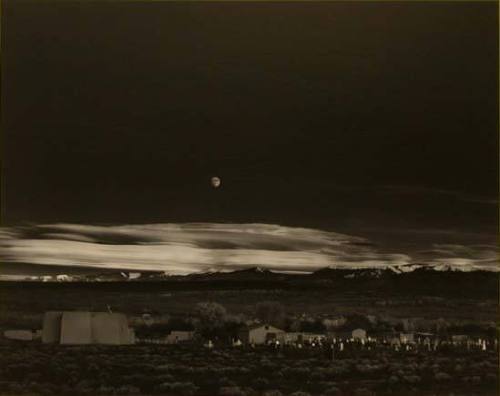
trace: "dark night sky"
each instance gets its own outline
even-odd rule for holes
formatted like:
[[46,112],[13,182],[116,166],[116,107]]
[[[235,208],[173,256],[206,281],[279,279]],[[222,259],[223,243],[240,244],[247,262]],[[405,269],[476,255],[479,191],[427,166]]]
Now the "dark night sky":
[[[33,2],[4,0],[2,35],[3,181],[3,224],[30,222],[133,223],[200,221],[255,222],[313,227],[389,239],[404,230],[480,235],[478,241],[494,240],[497,226],[498,36],[498,3],[389,3],[309,3]],[[216,173],[224,183],[219,190],[210,189],[209,178]]]

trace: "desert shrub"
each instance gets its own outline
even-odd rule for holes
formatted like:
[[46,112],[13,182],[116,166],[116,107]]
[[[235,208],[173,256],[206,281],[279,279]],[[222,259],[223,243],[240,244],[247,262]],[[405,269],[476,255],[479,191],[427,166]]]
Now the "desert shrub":
[[254,382],[254,387],[258,389],[263,389],[269,385],[269,381],[265,378],[259,377]]
[[324,371],[316,369],[311,375],[310,377],[312,381],[317,382],[324,380],[326,376],[325,375]]
[[209,370],[205,367],[192,367],[192,372],[194,376],[202,376],[207,375],[208,371]]
[[243,375],[247,375],[250,374],[250,369],[246,367],[239,367],[238,372],[239,370],[239,374]]
[[288,368],[283,370],[283,372],[284,376],[288,376],[292,378],[297,378],[304,379],[309,377],[311,372],[311,370],[307,367],[296,367],[294,368]]
[[105,386],[100,386],[97,393],[100,394],[106,395],[109,394],[114,394],[115,389],[113,387]]
[[11,382],[8,387],[7,389],[14,394],[20,394],[25,392],[25,389],[23,385],[13,382]]
[[41,394],[43,390],[43,388],[40,384],[35,382],[30,382],[26,387],[28,391],[37,394]]
[[179,395],[188,396],[195,394],[198,390],[199,389],[196,385],[191,382],[186,382],[182,383],[178,382],[179,383],[174,383],[173,390],[175,392],[179,394]]
[[356,388],[354,395],[357,396],[372,396],[373,393],[369,390],[365,388],[358,388],[357,390]]
[[231,376],[232,375],[236,375],[239,373],[240,369],[237,367],[223,367],[222,369],[221,367],[221,372],[223,375],[227,375]]
[[8,390],[10,386],[10,382],[6,381],[0,381],[0,390]]
[[374,373],[382,369],[382,366],[374,364],[364,363],[366,364],[358,364],[355,366],[357,371],[364,374]]
[[340,389],[334,386],[325,390],[324,394],[327,396],[340,396],[342,393]]
[[161,374],[163,375],[156,376],[156,381],[160,383],[170,382],[174,382],[175,380],[174,376],[169,374]]
[[403,377],[403,379],[407,382],[413,384],[421,382],[421,377],[417,375],[408,375]]
[[246,394],[244,390],[237,386],[224,386],[219,389],[219,395],[222,396],[246,396]]
[[91,393],[93,387],[91,382],[86,380],[82,380],[76,384],[75,391],[78,393]]
[[444,372],[437,372],[434,376],[434,378],[438,381],[447,381],[451,380],[452,377],[448,374]]
[[325,390],[330,388],[338,386],[337,385],[337,383],[332,381],[323,381],[318,384],[320,388],[321,388]]
[[237,385],[227,377],[223,377],[219,379],[219,386],[224,387],[234,387]]
[[162,383],[161,383],[155,387],[155,390],[160,393],[165,393],[170,392],[172,382],[164,382]]
[[35,382],[40,380],[41,374],[38,372],[30,372],[32,373],[28,373],[25,377],[25,380],[28,382]]
[[389,383],[391,384],[395,384],[399,383],[399,378],[397,376],[393,375],[391,375],[388,380]]
[[120,387],[119,387],[116,392],[119,395],[129,395],[138,394],[140,393],[140,389],[134,386],[130,385],[124,385]]
[[[43,395],[53,395],[59,392],[59,386],[52,384],[47,383],[43,383],[42,385],[41,383],[42,388],[40,393]],[[86,394],[92,394],[92,391],[90,390],[91,391]]]
[[273,389],[275,390],[268,390],[264,392],[263,392],[262,396],[283,396],[281,392],[279,390]]
[[487,375],[486,373],[485,379],[488,381],[496,381],[497,379],[497,375],[493,373],[488,373]]
[[325,373],[329,378],[343,375],[349,372],[350,371],[348,367],[340,366],[332,366],[334,367],[329,367],[325,369]]
[[[153,376],[141,373],[142,374],[135,375],[135,381],[132,382],[130,378],[127,379],[127,382],[131,383],[135,386],[136,386],[140,388],[142,392],[148,392],[153,388],[154,388],[157,383],[156,378]],[[142,371],[145,372],[145,370]]]
[[190,382],[178,382],[170,383],[167,382],[160,384],[157,388],[160,392],[171,393],[175,395],[184,396],[190,396],[194,394],[198,391],[198,387]]

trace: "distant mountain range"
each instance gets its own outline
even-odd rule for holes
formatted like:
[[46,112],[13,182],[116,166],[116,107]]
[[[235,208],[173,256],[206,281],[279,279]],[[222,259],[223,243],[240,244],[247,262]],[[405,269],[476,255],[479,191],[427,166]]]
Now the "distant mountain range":
[[31,276],[18,282],[1,281],[0,285],[7,288],[20,286],[24,288],[43,287],[84,288],[123,291],[136,291],[152,292],[165,290],[216,289],[275,289],[298,290],[329,290],[333,292],[364,295],[432,296],[467,298],[479,298],[498,299],[499,285],[499,272],[483,271],[472,271],[466,272],[447,269],[436,270],[430,267],[421,266],[417,268],[355,269],[324,268],[311,273],[280,273],[256,267],[229,272],[209,272],[184,275],[170,275],[163,272],[133,272],[117,271],[97,272],[90,274],[60,274]]
[[[60,266],[35,266],[39,273],[29,270],[30,275],[18,276],[16,280],[54,282],[131,281],[135,282],[168,281],[222,281],[226,280],[259,281],[266,280],[281,281],[306,280],[311,281],[349,279],[383,279],[394,278],[400,275],[411,275],[411,277],[419,277],[423,274],[436,276],[447,275],[451,273],[474,276],[479,273],[496,277],[498,273],[487,271],[463,271],[444,266],[432,267],[420,265],[406,265],[402,266],[390,266],[386,268],[373,268],[353,269],[329,267],[322,268],[312,273],[289,273],[277,272],[259,267],[252,267],[240,270],[230,271],[212,271],[182,275],[169,274],[161,271],[145,271],[141,272],[111,269],[105,270],[88,267],[69,268],[63,267],[63,273]],[[28,263],[21,265],[32,267]]]

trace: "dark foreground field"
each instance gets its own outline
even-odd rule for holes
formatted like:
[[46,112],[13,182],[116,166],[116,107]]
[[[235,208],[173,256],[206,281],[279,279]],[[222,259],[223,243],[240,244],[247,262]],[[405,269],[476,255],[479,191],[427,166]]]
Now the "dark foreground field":
[[[23,343],[8,341],[0,344],[0,395],[124,395],[128,394],[181,396],[198,395],[239,396],[278,396],[335,395],[352,396],[375,395],[452,396],[498,395],[498,356],[496,350],[478,350],[396,351],[390,348],[377,348],[354,352],[346,350],[333,356],[320,348],[296,349],[288,346],[284,349],[218,346],[210,351],[198,343],[187,345],[142,345],[109,347],[99,346],[71,346],[45,345],[37,341]],[[118,289],[113,285],[59,285],[42,284],[29,288],[13,284],[0,288],[0,330],[16,328],[41,329],[43,313],[50,310],[80,310],[105,311],[110,307],[116,312],[122,312],[139,321],[143,312],[175,317],[193,317],[197,303],[211,301],[224,305],[229,314],[255,318],[255,306],[262,301],[274,301],[283,305],[288,317],[304,313],[310,316],[358,314],[397,318],[419,317],[423,320],[439,320],[450,325],[462,323],[495,323],[497,316],[497,299],[472,295],[454,296],[394,293],[381,290],[337,290],[333,287],[304,290],[261,288],[196,288],[162,287]]]
[[279,351],[265,347],[253,349],[228,348],[209,350],[197,345],[186,346],[72,347],[50,346],[33,344],[25,347],[0,346],[0,388],[3,394],[52,394],[105,395],[117,394],[170,395],[224,395],[228,396],[249,395],[372,395],[496,395],[498,359],[494,352],[459,353],[412,353],[374,350],[352,356],[337,356],[335,360],[320,351],[287,349]]

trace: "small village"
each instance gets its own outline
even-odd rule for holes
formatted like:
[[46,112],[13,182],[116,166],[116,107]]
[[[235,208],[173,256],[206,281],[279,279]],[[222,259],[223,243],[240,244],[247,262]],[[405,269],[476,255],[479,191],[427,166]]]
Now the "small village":
[[72,310],[48,311],[40,314],[40,328],[3,328],[0,340],[0,389],[18,395],[72,394],[79,395],[248,396],[331,396],[434,395],[434,389],[441,389],[443,395],[467,396],[488,394],[497,385],[498,345],[494,323],[471,324],[442,319],[406,318],[356,314],[290,312],[277,301],[261,301],[244,313],[229,313],[222,304],[215,302],[196,302],[191,311],[179,315],[150,310],[134,313],[118,313],[108,306],[106,310]]
[[[230,346],[235,347],[247,347],[254,348],[258,346],[265,346],[276,349],[285,348],[300,349],[305,348],[321,350],[326,348],[326,352],[331,351],[331,358],[335,358],[337,351],[341,357],[343,351],[368,351],[380,348],[388,348],[402,352],[447,350],[451,348],[472,351],[498,350],[498,340],[464,335],[453,335],[449,337],[443,337],[430,333],[389,333],[376,337],[368,336],[366,330],[358,328],[350,332],[329,333],[321,334],[302,332],[287,332],[268,324],[255,324],[240,331],[239,336],[232,339]],[[222,344],[216,336],[215,340],[201,340],[194,331],[182,331],[176,330],[170,332],[164,339],[158,338],[151,338],[137,339],[135,342],[149,344],[184,344],[204,341],[203,346],[210,349]]]
[[[498,351],[498,341],[494,327],[462,326],[447,326],[440,321],[432,322],[427,321],[427,330],[435,326],[436,332],[417,330],[418,318],[384,321],[372,315],[351,317],[309,318],[305,315],[284,317],[283,306],[274,302],[264,302],[257,307],[260,312],[260,317],[244,320],[239,316],[228,315],[224,307],[219,304],[210,302],[197,304],[198,315],[185,318],[171,318],[167,315],[146,313],[128,317],[124,314],[109,312],[69,311],[49,311],[44,314],[42,329],[10,329],[3,332],[3,342],[37,342],[45,344],[76,345],[191,345],[211,349],[223,347],[243,348],[300,349],[315,350],[332,358],[341,358],[342,354],[383,349],[389,349],[399,352],[410,352],[419,351],[432,352],[459,349],[465,351]],[[276,322],[285,324],[282,329]],[[369,326],[357,326],[363,322]]]

